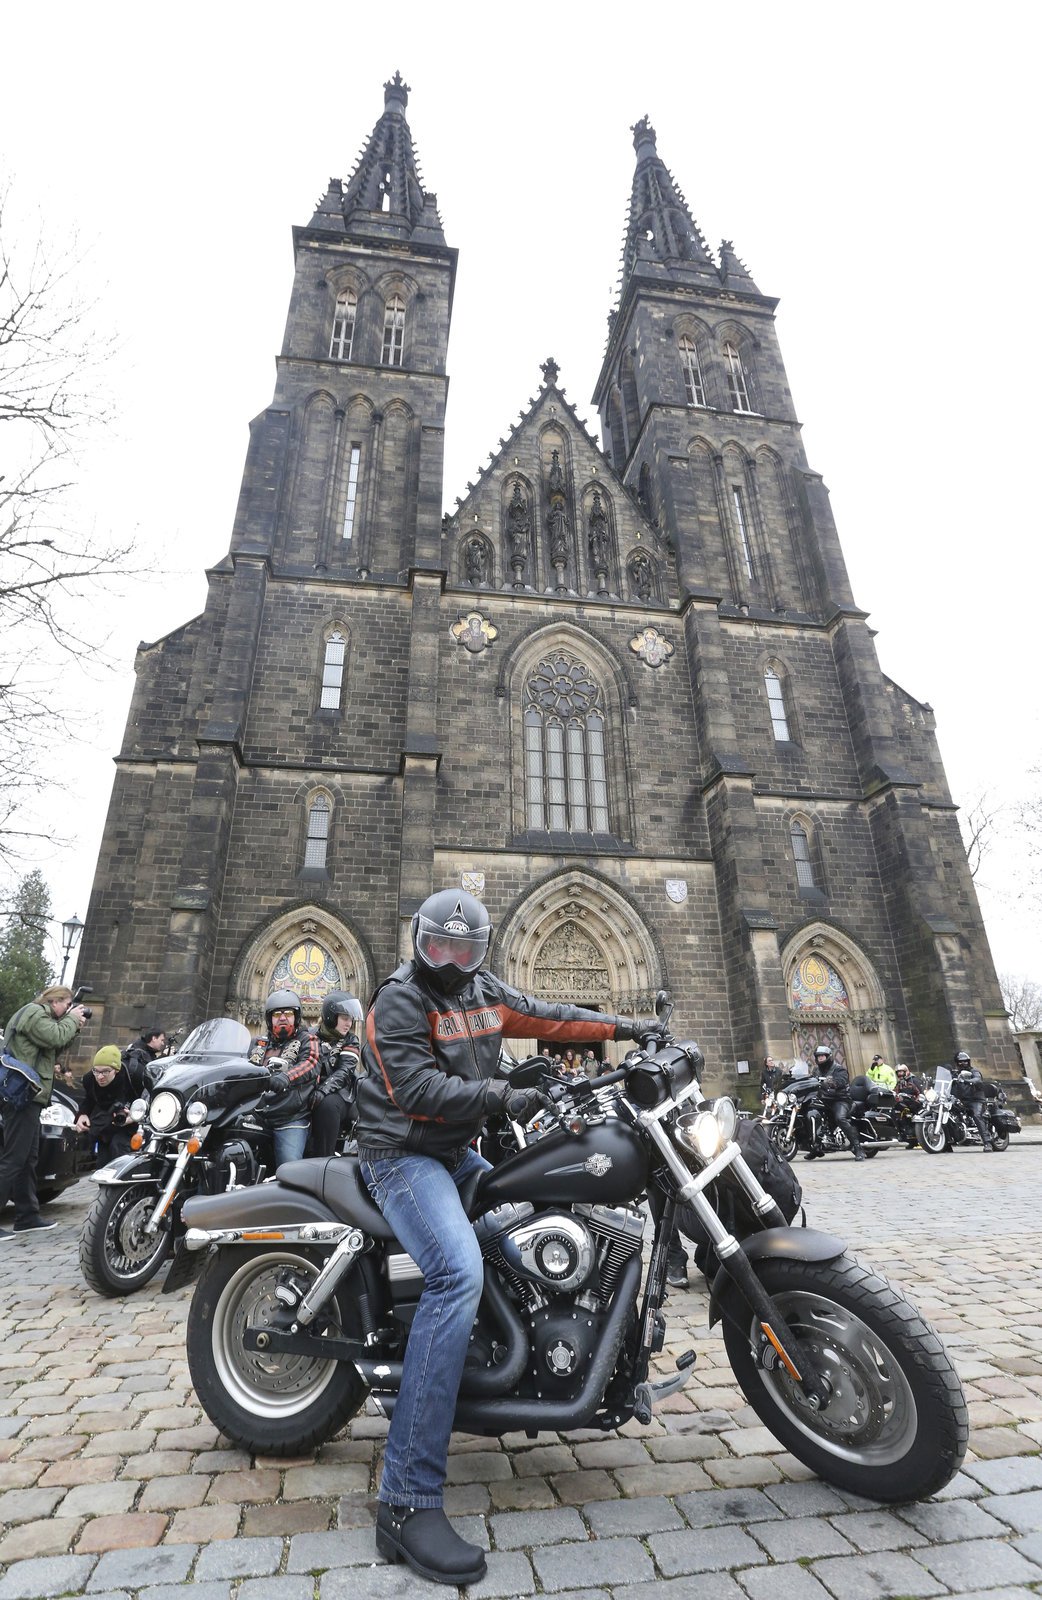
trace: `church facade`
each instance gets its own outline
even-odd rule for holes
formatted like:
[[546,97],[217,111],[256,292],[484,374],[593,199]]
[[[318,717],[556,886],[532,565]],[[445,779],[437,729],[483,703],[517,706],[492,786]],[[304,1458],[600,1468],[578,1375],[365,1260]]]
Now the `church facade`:
[[961,1047],[1006,1077],[1016,1070],[1005,1015],[929,711],[881,673],[866,615],[854,601],[822,476],[807,463],[775,331],[774,308],[727,242],[711,254],[644,121],[634,128],[635,164],[620,294],[594,396],[603,438],[592,437],[560,389],[555,362],[545,361],[538,394],[451,515],[442,515],[446,356],[456,263],[432,195],[422,190],[406,113],[408,88],[396,77],[351,179],[333,181],[308,226],[294,230],[295,274],[273,401],[253,422],[230,551],[210,572],[204,613],[137,654],[136,680],[78,966],[95,987],[95,1033],[134,1029],[147,1017],[180,1028],[222,1011],[256,1025],[272,987],[295,987],[312,1015],[331,986],[367,995],[407,952],[410,916],[431,890],[457,884],[484,899],[494,920],[491,966],[521,988],[623,1013],[646,1013],[660,987],[675,996],[675,1027],[703,1043],[712,1084],[733,1090],[767,1053],[792,1059],[825,1038],[856,1072],[876,1053],[926,1069]]

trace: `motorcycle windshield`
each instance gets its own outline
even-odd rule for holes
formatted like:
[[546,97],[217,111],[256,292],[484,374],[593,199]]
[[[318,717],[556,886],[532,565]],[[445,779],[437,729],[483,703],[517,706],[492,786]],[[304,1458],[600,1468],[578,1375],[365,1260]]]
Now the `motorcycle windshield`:
[[199,1025],[191,1032],[177,1051],[163,1063],[164,1069],[180,1064],[206,1063],[214,1058],[245,1057],[250,1049],[252,1039],[249,1030],[242,1024],[229,1018],[221,1017],[209,1020]]
[[938,1065],[935,1071],[934,1088],[939,1092],[944,1090],[952,1083],[952,1074],[948,1066],[942,1065]]

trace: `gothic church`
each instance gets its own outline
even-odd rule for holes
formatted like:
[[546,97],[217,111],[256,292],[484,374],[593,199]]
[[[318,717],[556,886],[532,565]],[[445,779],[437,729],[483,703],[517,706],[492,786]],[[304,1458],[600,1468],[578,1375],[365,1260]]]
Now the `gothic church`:
[[802,1056],[826,1038],[855,1072],[876,1052],[927,1070],[959,1046],[1007,1077],[1016,1072],[1006,1019],[929,711],[881,673],[866,615],[854,601],[822,476],[807,463],[774,327],[774,308],[727,241],[712,255],[644,120],[638,123],[621,292],[595,389],[603,440],[590,436],[545,360],[538,395],[451,515],[442,515],[446,360],[456,261],[432,194],[423,192],[406,114],[408,89],[396,74],[352,177],[332,181],[309,224],[294,231],[295,273],[273,401],[253,422],[230,552],[210,570],[204,613],[137,654],[136,681],[78,967],[95,988],[91,1046],[154,1017],[175,1028],[224,1012],[256,1026],[272,986],[297,988],[311,1016],[331,986],[367,995],[407,952],[410,916],[431,889],[462,884],[486,901],[495,924],[490,965],[521,988],[623,1013],[646,1012],[660,986],[676,997],[675,1027],[703,1043],[712,1086],[729,1090],[758,1077],[760,1058]]

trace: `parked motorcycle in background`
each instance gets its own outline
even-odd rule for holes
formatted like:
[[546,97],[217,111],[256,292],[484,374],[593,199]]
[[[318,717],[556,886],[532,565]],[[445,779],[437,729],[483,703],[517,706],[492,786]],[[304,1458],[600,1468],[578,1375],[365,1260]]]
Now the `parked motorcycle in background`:
[[[248,1028],[230,1019],[217,1018],[197,1026],[174,1055],[158,1059],[151,1069],[151,1088],[130,1106],[130,1118],[140,1126],[132,1141],[138,1148],[91,1174],[100,1189],[85,1219],[80,1240],[80,1265],[86,1282],[98,1293],[112,1298],[129,1294],[149,1283],[182,1240],[181,1205],[186,1195],[213,1194],[256,1183],[275,1170],[271,1133],[254,1112],[270,1080],[269,1071],[246,1060],[252,1041]],[[192,1277],[197,1262],[179,1252],[163,1288],[168,1293]]]

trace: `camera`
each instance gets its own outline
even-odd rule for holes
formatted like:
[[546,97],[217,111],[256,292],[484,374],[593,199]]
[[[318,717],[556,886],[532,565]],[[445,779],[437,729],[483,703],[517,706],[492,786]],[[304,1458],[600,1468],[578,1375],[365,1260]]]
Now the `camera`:
[[[80,1004],[82,996],[92,994],[94,988],[89,984],[78,985],[74,992],[71,1004],[74,1006]],[[84,1005],[82,1008],[85,1020],[90,1020],[93,1015],[93,1011],[91,1007]]]
[[111,1113],[111,1120],[114,1126],[120,1127],[124,1126],[131,1120],[129,1108],[125,1103],[121,1103],[114,1106]]

